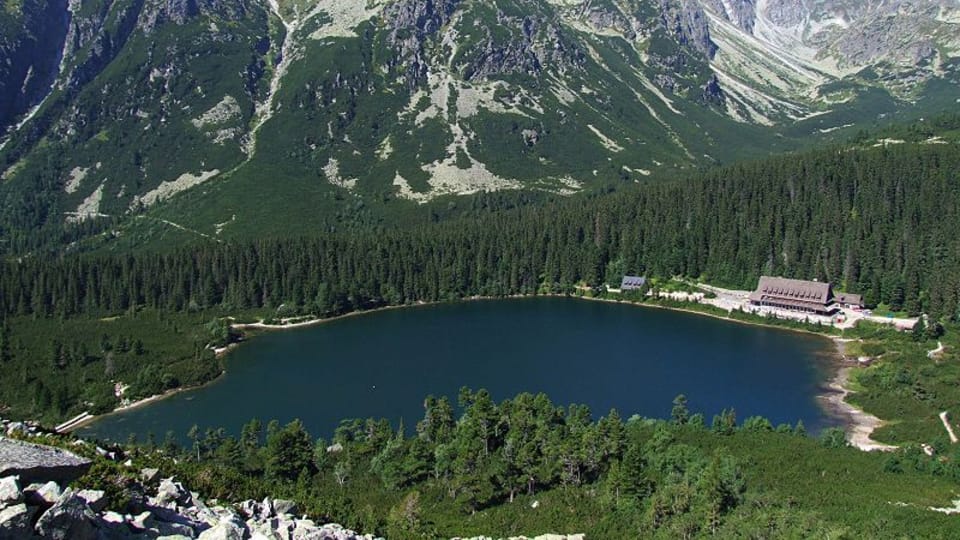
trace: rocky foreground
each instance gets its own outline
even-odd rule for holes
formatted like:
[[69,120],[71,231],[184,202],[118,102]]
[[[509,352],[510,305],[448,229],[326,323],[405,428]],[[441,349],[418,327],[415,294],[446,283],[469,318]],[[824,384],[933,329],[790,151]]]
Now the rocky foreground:
[[0,540],[34,538],[82,540],[144,539],[259,540],[337,540],[372,539],[371,535],[361,535],[336,524],[318,524],[309,519],[296,516],[296,506],[290,501],[265,499],[261,502],[245,501],[236,507],[229,505],[209,505],[198,496],[170,478],[161,480],[154,494],[139,503],[140,512],[123,514],[105,510],[109,502],[103,491],[64,489],[53,480],[44,484],[34,483],[21,488],[16,476],[0,478]]
[[[140,482],[131,490],[134,494],[123,514],[108,509],[111,502],[104,491],[74,488],[66,486],[90,470],[91,461],[59,448],[24,442],[0,435],[0,540],[38,538],[62,540],[188,539],[217,540],[373,540],[374,536],[360,534],[334,523],[320,524],[298,513],[297,505],[293,501],[266,498],[262,501],[249,500],[234,504],[208,502],[172,478],[160,478],[158,469],[144,469],[139,472]],[[536,540],[583,540],[583,536],[543,535]],[[98,453],[108,453],[98,448]]]

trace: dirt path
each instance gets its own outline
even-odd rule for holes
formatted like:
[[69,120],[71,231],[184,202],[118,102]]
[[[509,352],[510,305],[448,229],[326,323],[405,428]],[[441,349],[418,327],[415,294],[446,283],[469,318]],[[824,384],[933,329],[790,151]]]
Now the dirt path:
[[948,433],[951,443],[956,444],[958,440],[948,419],[948,411],[942,411],[939,416],[945,428]]

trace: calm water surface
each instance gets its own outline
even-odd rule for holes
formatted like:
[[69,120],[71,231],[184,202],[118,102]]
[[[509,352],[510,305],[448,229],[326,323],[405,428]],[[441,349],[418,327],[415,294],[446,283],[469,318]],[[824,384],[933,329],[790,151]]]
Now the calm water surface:
[[410,429],[421,418],[423,398],[429,394],[450,396],[455,403],[459,387],[487,388],[498,401],[524,391],[547,393],[556,404],[585,403],[599,416],[616,407],[624,419],[633,414],[667,418],[675,395],[686,393],[692,411],[706,413],[708,420],[725,407],[735,407],[739,419],[761,414],[775,423],[803,421],[811,432],[838,423],[822,410],[816,398],[830,372],[831,341],[818,337],[739,324],[679,312],[559,298],[467,302],[387,311],[342,319],[299,330],[268,333],[251,340],[227,356],[227,373],[213,384],[134,410],[108,416],[82,430],[83,435],[124,441],[130,433],[163,435],[171,430],[182,440],[191,426],[222,427],[234,435],[251,417],[286,422],[299,417],[314,436],[329,437],[342,418],[383,417],[397,423],[402,419]]

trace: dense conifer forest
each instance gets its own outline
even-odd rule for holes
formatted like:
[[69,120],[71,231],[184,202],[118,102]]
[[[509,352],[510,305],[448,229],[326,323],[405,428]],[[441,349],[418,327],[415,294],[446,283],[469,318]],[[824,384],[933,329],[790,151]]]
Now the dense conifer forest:
[[954,318],[960,305],[960,239],[952,232],[960,229],[960,153],[954,145],[901,145],[859,150],[836,148],[726,167],[688,181],[646,185],[610,193],[464,218],[414,228],[342,233],[313,237],[208,245],[170,253],[77,256],[58,259],[31,257],[5,263],[0,271],[0,312],[8,315],[64,316],[116,314],[142,307],[176,311],[220,306],[239,311],[265,307],[328,315],[377,306],[470,297],[569,291],[574,284],[618,283],[623,273],[702,278],[716,284],[752,288],[761,273],[830,281],[842,289],[863,293],[868,304],[887,304],[894,311]]

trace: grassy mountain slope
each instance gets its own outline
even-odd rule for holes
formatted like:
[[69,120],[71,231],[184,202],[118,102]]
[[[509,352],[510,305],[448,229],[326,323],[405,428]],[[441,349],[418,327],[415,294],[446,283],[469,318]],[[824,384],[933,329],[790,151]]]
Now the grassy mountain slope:
[[[881,122],[915,117],[953,105],[960,95],[950,12],[917,11],[915,24],[894,27],[924,60],[908,69],[887,56],[860,58],[858,64],[834,69],[807,49],[819,38],[829,58],[859,44],[835,26],[799,37],[784,33],[789,21],[759,9],[752,27],[716,2],[631,0],[580,2],[533,0],[369,1],[363,4],[324,0],[270,3],[254,0],[177,5],[145,0],[89,0],[60,8],[70,22],[62,44],[59,73],[49,92],[27,96],[40,107],[0,146],[0,232],[6,252],[23,252],[123,226],[139,241],[166,235],[227,238],[287,234],[392,222],[423,204],[448,205],[452,196],[499,190],[528,190],[565,195],[613,183],[632,183],[812,144]],[[808,23],[825,20],[822,12],[798,12]],[[863,21],[882,20],[886,12],[866,11]],[[787,51],[789,39],[799,39],[796,52]]]

